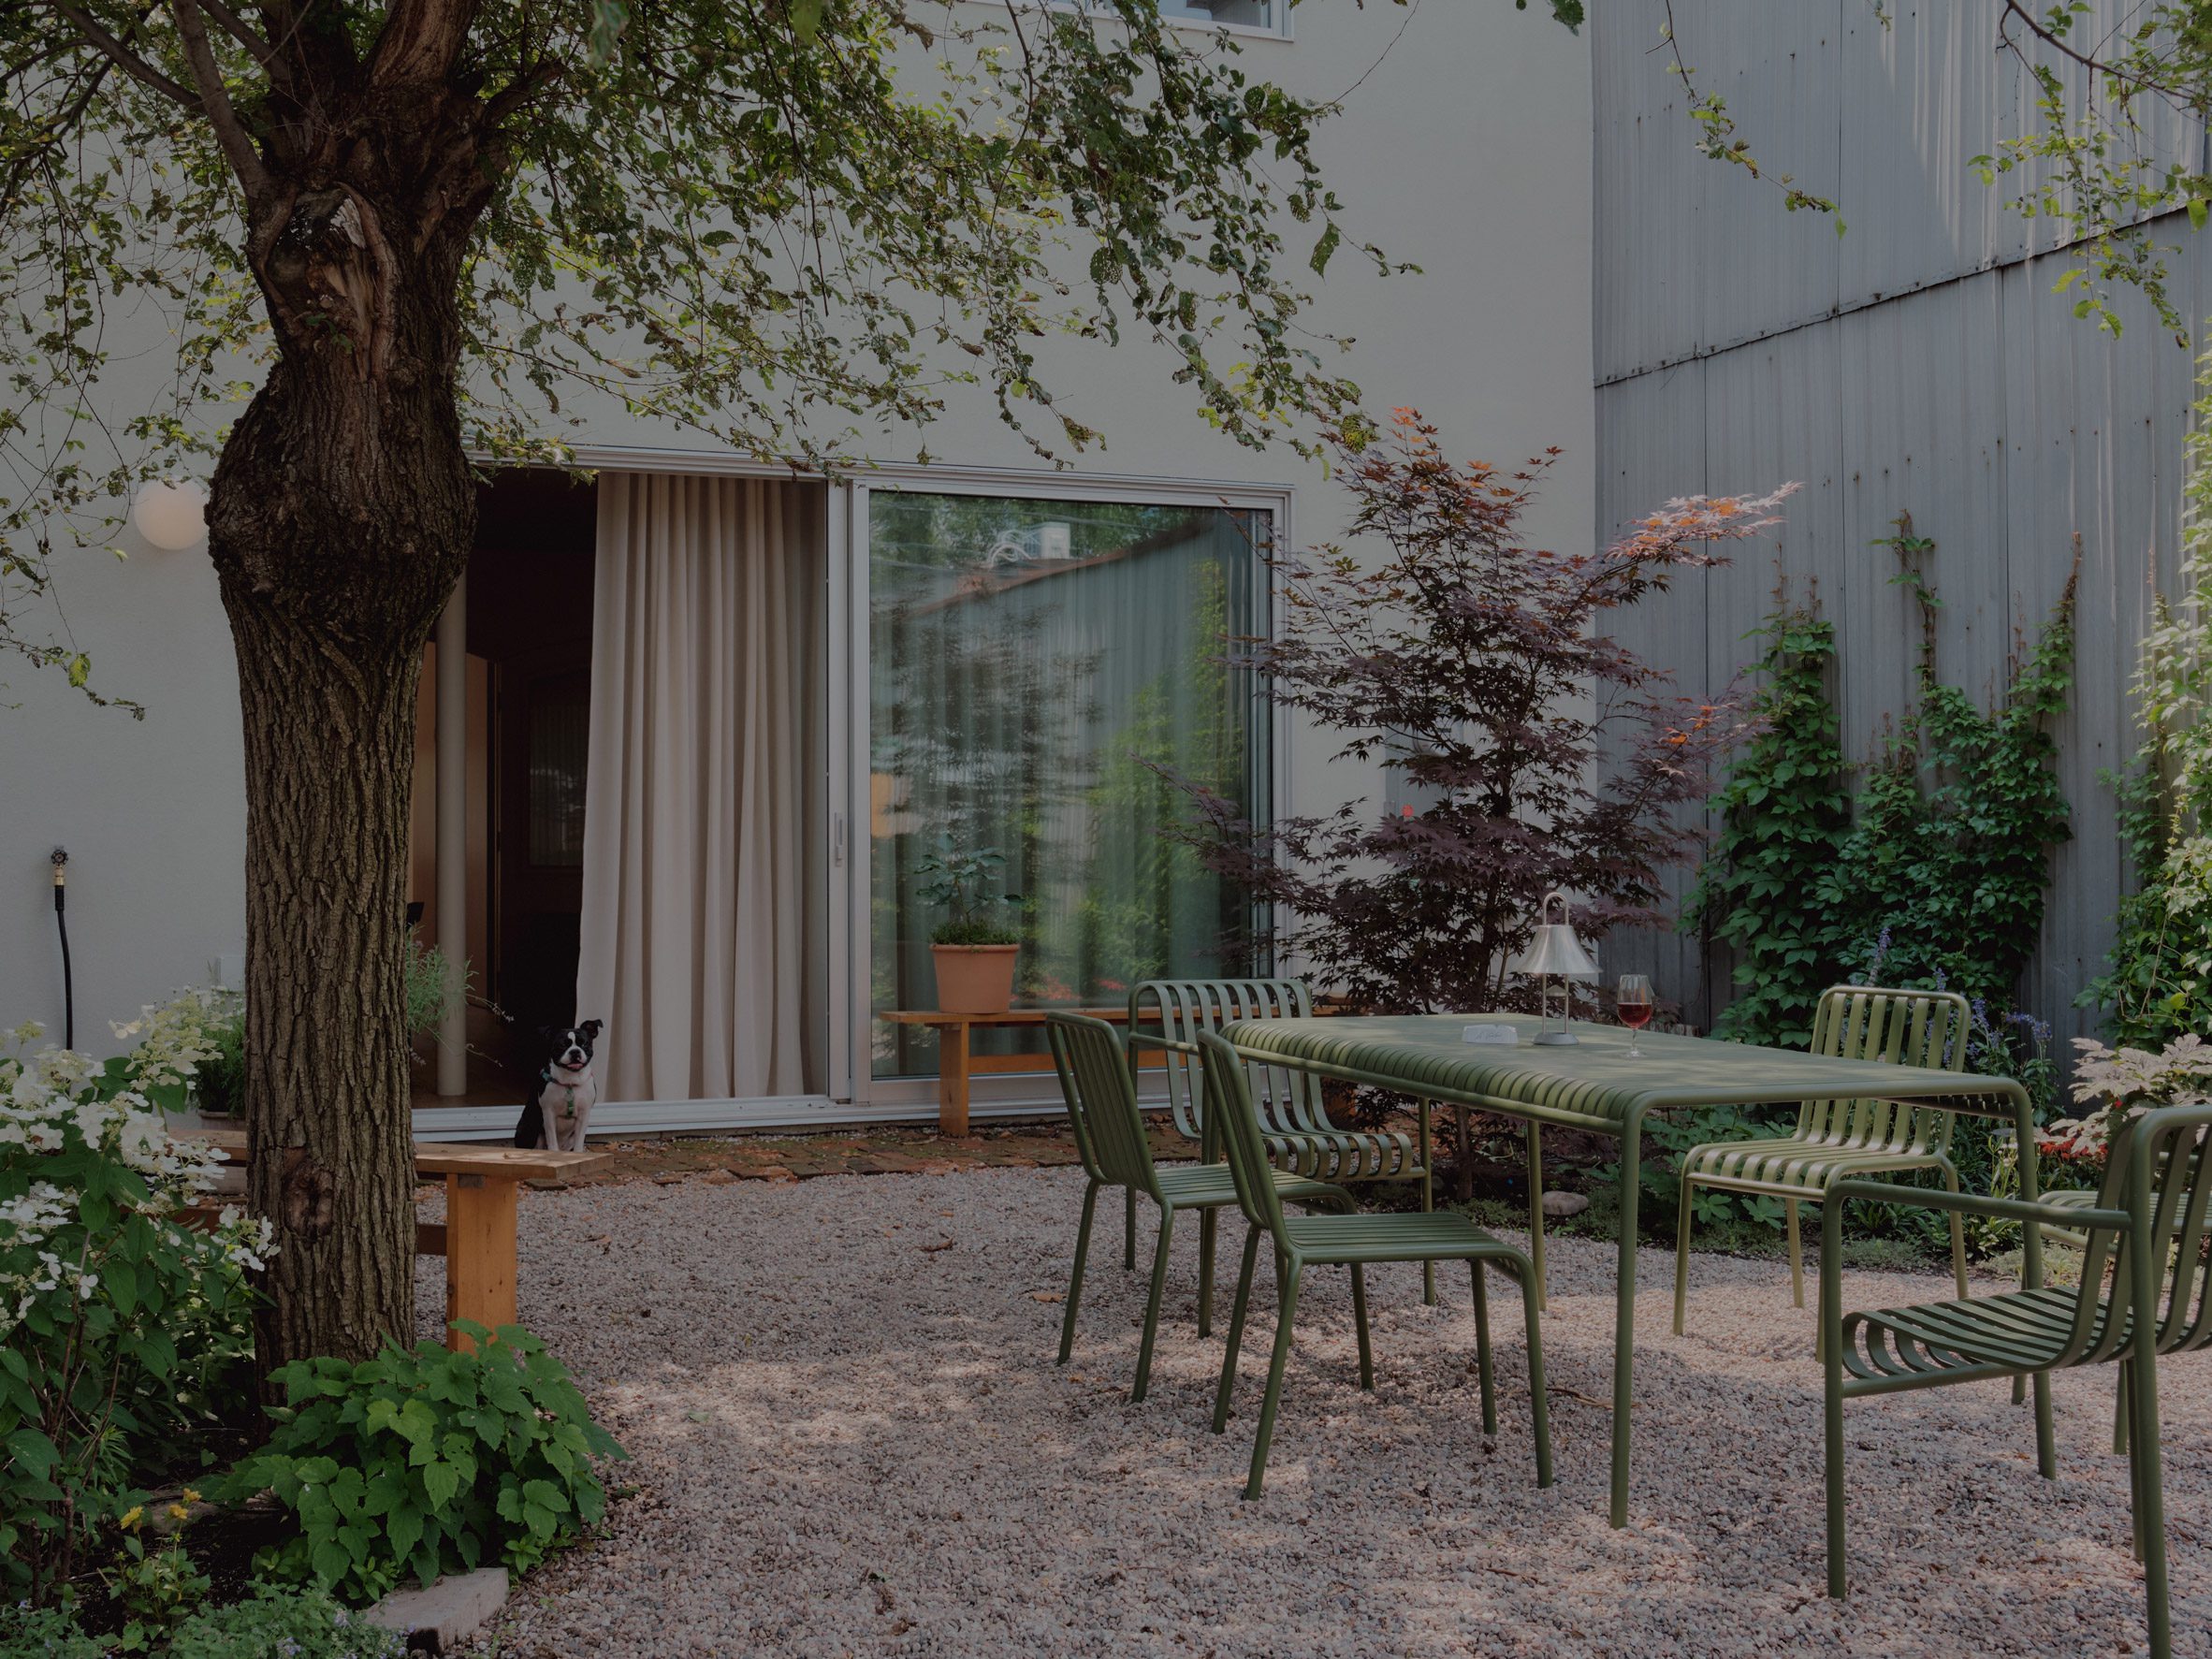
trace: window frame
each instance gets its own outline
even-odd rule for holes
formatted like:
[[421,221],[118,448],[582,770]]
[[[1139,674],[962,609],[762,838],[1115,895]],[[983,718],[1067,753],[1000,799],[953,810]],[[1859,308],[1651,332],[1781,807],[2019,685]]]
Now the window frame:
[[[1280,24],[1274,27],[1259,27],[1254,25],[1208,21],[1184,16],[1163,15],[1162,21],[1171,27],[1210,35],[1218,32],[1228,33],[1240,38],[1288,42],[1294,41],[1295,8],[1288,0],[1271,0],[1280,12]],[[1113,14],[1096,0],[1041,0],[1042,9],[1074,11],[1112,21]]]
[[[870,498],[877,490],[1055,502],[1093,501],[1121,504],[1212,507],[1269,515],[1271,546],[1279,550],[1294,546],[1293,488],[1232,481],[1190,481],[1144,476],[1049,474],[1026,470],[933,466],[872,469],[866,481],[850,485],[847,572],[847,664],[849,797],[864,811],[868,793],[869,644]],[[936,1106],[936,1077],[874,1077],[871,1060],[873,932],[870,928],[873,850],[865,819],[857,819],[847,839],[847,912],[851,921],[841,1000],[851,1018],[845,1037],[852,1099],[857,1103]],[[1058,1104],[1057,1083],[1047,1073],[982,1074],[970,1078],[971,1114],[981,1116]],[[1276,822],[1288,815],[1292,797],[1291,712],[1280,704],[1270,704],[1267,721],[1270,812]],[[1279,636],[1286,599],[1280,567],[1270,561],[1265,579],[1270,637]]]

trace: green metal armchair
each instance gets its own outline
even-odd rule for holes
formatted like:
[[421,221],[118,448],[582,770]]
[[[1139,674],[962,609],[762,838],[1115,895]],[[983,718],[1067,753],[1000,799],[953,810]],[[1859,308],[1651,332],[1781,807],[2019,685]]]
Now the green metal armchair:
[[1553,1478],[1534,1270],[1527,1257],[1454,1212],[1284,1215],[1280,1177],[1239,1055],[1224,1040],[1207,1031],[1198,1035],[1209,1121],[1219,1124],[1239,1205],[1249,1224],[1212,1426],[1216,1434],[1226,1430],[1261,1238],[1273,1242],[1279,1307],[1272,1358],[1244,1497],[1259,1497],[1292,1337],[1302,1275],[1310,1265],[1350,1266],[1361,1389],[1375,1386],[1363,1267],[1369,1263],[1463,1259],[1470,1265],[1476,1322],[1478,1378],[1485,1433],[1495,1433],[1496,1413],[1484,1270],[1497,1266],[1520,1283],[1524,1312],[1538,1485],[1550,1486]]
[[[2160,1355],[2192,1351],[2212,1344],[2212,1300],[2207,1300],[2206,1220],[2212,1202],[2212,1104],[2155,1108],[2127,1121],[2114,1139],[2105,1176],[2093,1207],[1938,1193],[1853,1178],[1829,1188],[1820,1267],[1821,1317],[1825,1346],[1828,1594],[1840,1599],[1846,1592],[1843,1401],[1853,1398],[2117,1361],[2129,1410],[2134,1550],[2144,1564],[2152,1659],[2168,1659],[2171,1638],[2156,1366]],[[1842,1203],[1849,1199],[1914,1205],[2078,1230],[2087,1238],[2079,1288],[2041,1288],[1983,1298],[1844,1315],[1841,1310],[1840,1244]],[[2047,1478],[2056,1473],[2046,1389],[2037,1388],[2038,1467]]]
[[[1207,1215],[1238,1200],[1230,1173],[1221,1164],[1156,1167],[1121,1037],[1111,1025],[1084,1016],[1055,1013],[1047,1016],[1047,1034],[1087,1182],[1070,1285],[1066,1301],[1057,1362],[1067,1364],[1070,1355],[1098,1193],[1102,1186],[1118,1186],[1147,1198],[1160,1210],[1160,1222],[1132,1400],[1141,1403],[1146,1396],[1175,1213],[1194,1209]],[[1351,1196],[1340,1187],[1277,1170],[1270,1190],[1279,1199],[1350,1211],[1355,1207]],[[1202,1302],[1201,1335],[1206,1334]]]
[[[1673,1332],[1683,1334],[1694,1191],[1698,1186],[1782,1199],[1784,1204],[1795,1306],[1805,1306],[1798,1206],[1824,1201],[1836,1183],[1846,1178],[1929,1168],[1943,1171],[1949,1192],[1958,1192],[1958,1173],[1949,1156],[1956,1114],[1938,1107],[1866,1099],[1804,1103],[1795,1131],[1782,1137],[1707,1143],[1690,1149],[1681,1161]],[[1969,1009],[1965,997],[1951,992],[1897,990],[1846,985],[1825,991],[1816,1011],[1811,1049],[1816,1054],[1957,1071],[1964,1070]],[[1955,1281],[1961,1299],[1968,1295],[1962,1222],[1954,1212],[1950,1226]]]
[[[1134,985],[1128,997],[1132,1057],[1146,1058],[1151,1048],[1162,1050],[1171,1117],[1183,1138],[1198,1144],[1204,1162],[1218,1162],[1223,1149],[1208,1129],[1197,1038],[1201,1033],[1218,1034],[1230,1022],[1311,1016],[1311,994],[1302,981],[1275,979],[1146,982]],[[1431,1177],[1415,1137],[1391,1132],[1343,1130],[1331,1124],[1323,1101],[1320,1080],[1308,1072],[1240,1059],[1269,1157],[1279,1167],[1307,1178],[1334,1183],[1421,1182],[1424,1211],[1433,1206]],[[1201,1334],[1210,1326],[1215,1236],[1214,1213],[1201,1220]],[[1125,1267],[1135,1262],[1134,1196],[1125,1214]]]

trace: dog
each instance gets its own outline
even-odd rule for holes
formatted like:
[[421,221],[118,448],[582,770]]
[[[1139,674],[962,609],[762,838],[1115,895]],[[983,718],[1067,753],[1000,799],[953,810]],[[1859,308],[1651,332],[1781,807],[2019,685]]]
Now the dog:
[[604,1028],[602,1022],[594,1018],[571,1028],[546,1028],[550,1055],[518,1120],[513,1143],[519,1148],[546,1147],[557,1150],[583,1150],[589,1113],[598,1098],[598,1086],[591,1070],[595,1040]]

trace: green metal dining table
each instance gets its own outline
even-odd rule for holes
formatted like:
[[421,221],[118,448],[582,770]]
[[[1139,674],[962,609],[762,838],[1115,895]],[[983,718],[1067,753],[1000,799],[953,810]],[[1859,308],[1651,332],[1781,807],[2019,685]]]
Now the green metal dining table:
[[[1629,1030],[1574,1021],[1575,1044],[1535,1045],[1539,1020],[1527,1014],[1478,1014],[1283,1018],[1226,1026],[1224,1036],[1247,1059],[1403,1093],[1422,1100],[1506,1115],[1529,1124],[1580,1129],[1621,1139],[1624,1171],[1640,1167],[1644,1124],[1651,1113],[1713,1105],[1794,1105],[1803,1101],[1865,1099],[1935,1104],[1958,1112],[2011,1119],[2018,1138],[2020,1198],[2031,1201],[2037,1193],[2033,1107],[2026,1089],[2013,1079],[1920,1069],[1647,1031],[1637,1038],[1641,1055],[1629,1055]],[[1640,1181],[1622,1182],[1612,1404],[1611,1524],[1626,1524],[1632,1428],[1634,1322]],[[2041,1286],[2040,1230],[2030,1224],[2024,1239],[2023,1285]],[[2039,1449],[2047,1449],[2051,1433],[2047,1376],[2033,1379]],[[1514,1045],[1469,1041],[1469,1026],[1511,1026]]]

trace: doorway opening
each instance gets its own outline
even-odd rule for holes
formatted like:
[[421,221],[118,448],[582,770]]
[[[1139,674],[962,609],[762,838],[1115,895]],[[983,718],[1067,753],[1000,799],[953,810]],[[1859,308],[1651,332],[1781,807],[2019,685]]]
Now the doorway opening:
[[468,975],[465,1086],[459,1094],[438,1092],[438,1034],[416,1037],[416,1105],[519,1104],[539,1062],[537,1031],[574,1023],[581,912],[592,630],[597,485],[552,471],[514,468],[478,486],[478,527],[466,581],[466,917],[460,931],[437,913],[439,642],[427,647],[418,706],[409,888],[419,939],[448,951],[464,937]]
[[411,874],[419,940],[468,965],[466,1016],[416,1040],[415,1105],[473,1109],[417,1118],[418,1133],[488,1139],[511,1126],[548,1052],[548,1030],[598,1019],[596,1132],[643,1127],[714,1127],[728,1112],[820,1100],[827,1084],[829,832],[828,828],[826,487],[814,480],[608,471],[585,483],[554,472],[516,469],[481,486],[478,538],[440,635],[458,627],[466,650],[459,669],[429,647],[419,697]]

